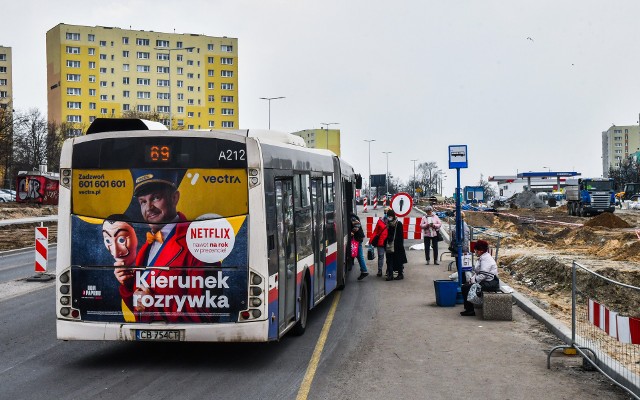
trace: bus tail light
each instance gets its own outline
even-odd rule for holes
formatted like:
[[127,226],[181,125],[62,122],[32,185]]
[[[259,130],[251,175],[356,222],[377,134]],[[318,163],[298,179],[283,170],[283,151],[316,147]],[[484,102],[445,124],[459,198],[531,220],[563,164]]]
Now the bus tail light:
[[251,270],[249,271],[249,295],[248,308],[240,312],[239,319],[240,322],[245,321],[255,320],[261,317],[263,313],[262,309],[264,302],[264,291],[262,287],[264,280],[262,276]]
[[72,178],[71,169],[67,168],[64,168],[60,169],[60,177],[61,175],[60,183],[64,188],[70,189],[71,187],[71,182]]
[[260,183],[259,173],[259,169],[255,168],[249,168],[249,184],[250,188],[257,187]]
[[60,283],[58,291],[59,291],[58,297],[59,305],[60,305],[59,314],[63,317],[69,319],[79,319],[80,315],[79,310],[72,308],[71,285],[70,271],[68,270],[59,275],[58,279]]

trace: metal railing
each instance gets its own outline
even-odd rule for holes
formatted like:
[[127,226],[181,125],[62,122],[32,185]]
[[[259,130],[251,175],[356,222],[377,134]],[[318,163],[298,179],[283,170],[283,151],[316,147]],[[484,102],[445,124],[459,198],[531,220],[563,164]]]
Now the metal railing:
[[574,261],[572,265],[572,303],[571,344],[553,347],[547,355],[547,368],[550,368],[550,359],[555,350],[574,348],[584,359],[584,364],[592,366],[634,398],[640,400],[640,315],[640,288],[613,280],[588,269]]

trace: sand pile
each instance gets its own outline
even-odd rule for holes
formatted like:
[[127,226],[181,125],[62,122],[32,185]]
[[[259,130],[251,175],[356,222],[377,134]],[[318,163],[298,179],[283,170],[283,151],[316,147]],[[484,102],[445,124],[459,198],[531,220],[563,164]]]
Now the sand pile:
[[525,191],[519,194],[518,194],[515,200],[515,203],[518,208],[544,208],[548,207],[543,201],[538,198],[534,192],[530,191]]
[[595,227],[618,228],[630,228],[631,226],[625,221],[611,213],[605,212],[591,219],[583,225],[590,227]]

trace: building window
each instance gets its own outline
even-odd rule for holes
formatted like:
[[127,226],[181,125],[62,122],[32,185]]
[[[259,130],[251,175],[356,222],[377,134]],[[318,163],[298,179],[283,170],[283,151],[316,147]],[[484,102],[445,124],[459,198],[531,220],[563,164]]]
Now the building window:
[[137,84],[139,85],[150,86],[150,84],[151,80],[146,78],[137,78]]
[[96,89],[89,89],[89,96],[96,96]]
[[177,83],[177,87],[179,87],[179,88],[183,87],[183,82],[182,80],[178,80]]
[[80,68],[80,61],[67,60],[66,62],[66,66],[70,68]]
[[233,77],[233,71],[227,70],[222,70],[221,72],[221,76],[224,77]]
[[73,88],[69,87],[68,89],[67,87],[67,95],[74,96],[80,96],[81,94],[81,88]]
[[73,33],[67,32],[66,35],[66,40],[80,41],[80,33]]
[[90,102],[89,105],[89,109],[94,110],[96,109],[96,103],[94,102]]
[[90,61],[89,60],[88,66],[89,64],[89,69],[95,69],[96,67],[96,62]]
[[123,58],[128,58],[129,56],[129,51],[125,51],[127,50],[123,51]]
[[170,86],[170,82],[171,81],[167,80],[158,79],[157,82],[157,86],[166,87]]
[[137,52],[137,58],[140,59],[149,59],[150,57],[150,53],[148,52]]
[[149,105],[137,105],[137,111],[142,112],[150,112],[151,110],[151,106]]
[[194,105],[194,100],[192,99],[188,99],[187,102],[188,105]]
[[93,34],[88,34],[88,41],[91,42],[95,42],[95,35]]
[[158,53],[157,56],[157,60],[164,61],[168,61],[170,56],[168,53]]
[[621,154],[622,152],[622,150],[615,150],[616,155],[617,154]]
[[234,122],[232,121],[222,121],[222,128],[233,128],[234,126]]
[[108,112],[107,108],[101,108],[100,113],[103,114],[107,114]]
[[137,72],[142,73],[149,73],[150,71],[150,66],[148,65],[137,65]]
[[0,61],[5,61],[7,60],[6,55],[7,54],[0,54]]
[[214,89],[215,85],[214,86],[214,82],[208,82],[208,89]]
[[66,47],[66,53],[69,54],[80,54],[80,49],[79,47],[67,46]]
[[99,43],[99,46],[102,47],[106,47],[106,41],[102,41],[102,39]]
[[7,73],[7,67],[1,66],[0,67],[0,73]]
[[214,64],[214,57],[208,57],[208,63],[212,64],[213,62]]
[[81,81],[81,75],[79,74],[67,74],[67,81],[70,81],[77,82]]
[[178,41],[176,44],[177,49],[178,48],[182,48],[183,47],[183,43],[182,41]]
[[157,94],[157,98],[161,100],[166,100],[170,99],[170,97],[169,93],[159,92]]
[[168,40],[156,40],[156,47],[169,47],[170,45]]
[[90,83],[94,83],[96,82],[96,78],[95,75],[89,75],[88,80]]
[[136,45],[141,46],[149,46],[150,42],[150,40],[148,39],[137,38],[136,41]]
[[137,94],[137,98],[140,99],[150,99],[151,97],[151,96],[150,92],[142,91],[138,91]]
[[101,67],[100,69],[100,73],[102,74],[106,74],[107,72],[107,68],[105,67]]
[[123,77],[123,83],[124,85],[128,85],[130,82],[130,78],[128,77]]
[[184,107],[182,106],[178,106],[177,108],[177,112],[180,113],[184,113]]
[[100,54],[99,57],[100,60],[105,60],[107,59],[107,55],[105,54]]
[[8,92],[6,91],[0,91],[0,98],[7,98],[8,96]]
[[232,52],[233,50],[233,46],[231,45],[221,45],[221,51],[224,52]]
[[183,62],[183,56],[180,54],[179,53],[176,57],[176,60],[181,62],[182,60]]
[[177,73],[178,75],[182,75],[183,73],[183,69],[182,67],[178,67],[177,69]]
[[67,115],[67,122],[76,123],[82,122],[82,117],[79,115]]
[[234,109],[222,108],[221,110],[221,114],[224,115],[234,115]]
[[157,68],[157,73],[161,73],[168,74],[169,72],[169,67],[159,66]]
[[122,40],[122,44],[127,45],[129,44],[129,38],[127,37],[123,37]]
[[108,85],[107,86],[107,81],[100,81],[100,87],[107,87]]
[[129,98],[130,96],[130,91],[126,90],[124,91],[123,92],[123,97],[125,98]]
[[209,108],[208,111],[209,115],[214,115],[215,113],[215,108]]
[[615,145],[614,143],[615,147],[622,147],[622,143],[615,143]]
[[233,58],[223,57],[220,60],[222,65],[233,65]]
[[177,95],[177,99],[180,100],[184,100],[184,94],[182,93],[178,93]]
[[214,123],[214,121],[210,121],[212,120],[208,121],[208,126],[212,128],[215,126]]
[[130,109],[130,105],[128,104],[123,104],[123,111],[129,111]]
[[194,86],[187,86],[187,91],[190,92],[194,92]]
[[194,113],[192,112],[188,112],[187,115],[188,118],[192,118],[194,115]]
[[157,106],[157,112],[162,113],[169,113],[169,106]]
[[67,101],[67,108],[70,109],[81,109],[81,102],[73,102],[69,101],[68,103]]
[[221,101],[225,103],[233,103],[234,101],[234,96],[221,96]]
[[214,49],[214,44],[208,44],[207,46],[207,50],[209,51],[213,51]]
[[224,90],[233,90],[233,83],[222,83],[221,85],[221,89]]

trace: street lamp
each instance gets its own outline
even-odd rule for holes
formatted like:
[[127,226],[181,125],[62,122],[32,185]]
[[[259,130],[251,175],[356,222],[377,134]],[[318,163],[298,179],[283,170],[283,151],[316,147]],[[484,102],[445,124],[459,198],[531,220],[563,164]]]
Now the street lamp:
[[281,97],[260,97],[259,99],[267,100],[269,105],[268,109],[269,114],[268,119],[268,128],[270,131],[270,104],[272,100],[283,99],[287,97],[279,96]]
[[172,48],[154,47],[155,50],[167,51],[169,54],[169,70],[168,68],[169,74],[169,129],[172,130],[172,92],[171,69],[171,52],[173,51],[192,50],[196,47],[188,47]]
[[371,142],[373,142],[376,140],[374,139],[366,139],[363,141],[368,142],[369,152],[369,191],[368,195],[371,200],[371,171],[370,152],[370,148]]
[[416,195],[416,190],[415,186],[416,180],[416,162],[419,160],[415,159],[413,160],[409,160],[412,161],[414,164],[414,173],[413,190],[413,196],[415,199]]
[[325,125],[326,127],[326,148],[329,149],[329,126],[331,125],[335,125],[340,124],[336,122],[332,122],[330,123],[320,123],[321,125]]
[[393,152],[384,151],[386,152],[381,152],[385,154],[386,154],[386,180],[385,178],[386,184],[386,191],[385,196],[388,196],[389,194],[389,181],[388,162],[388,156]]

